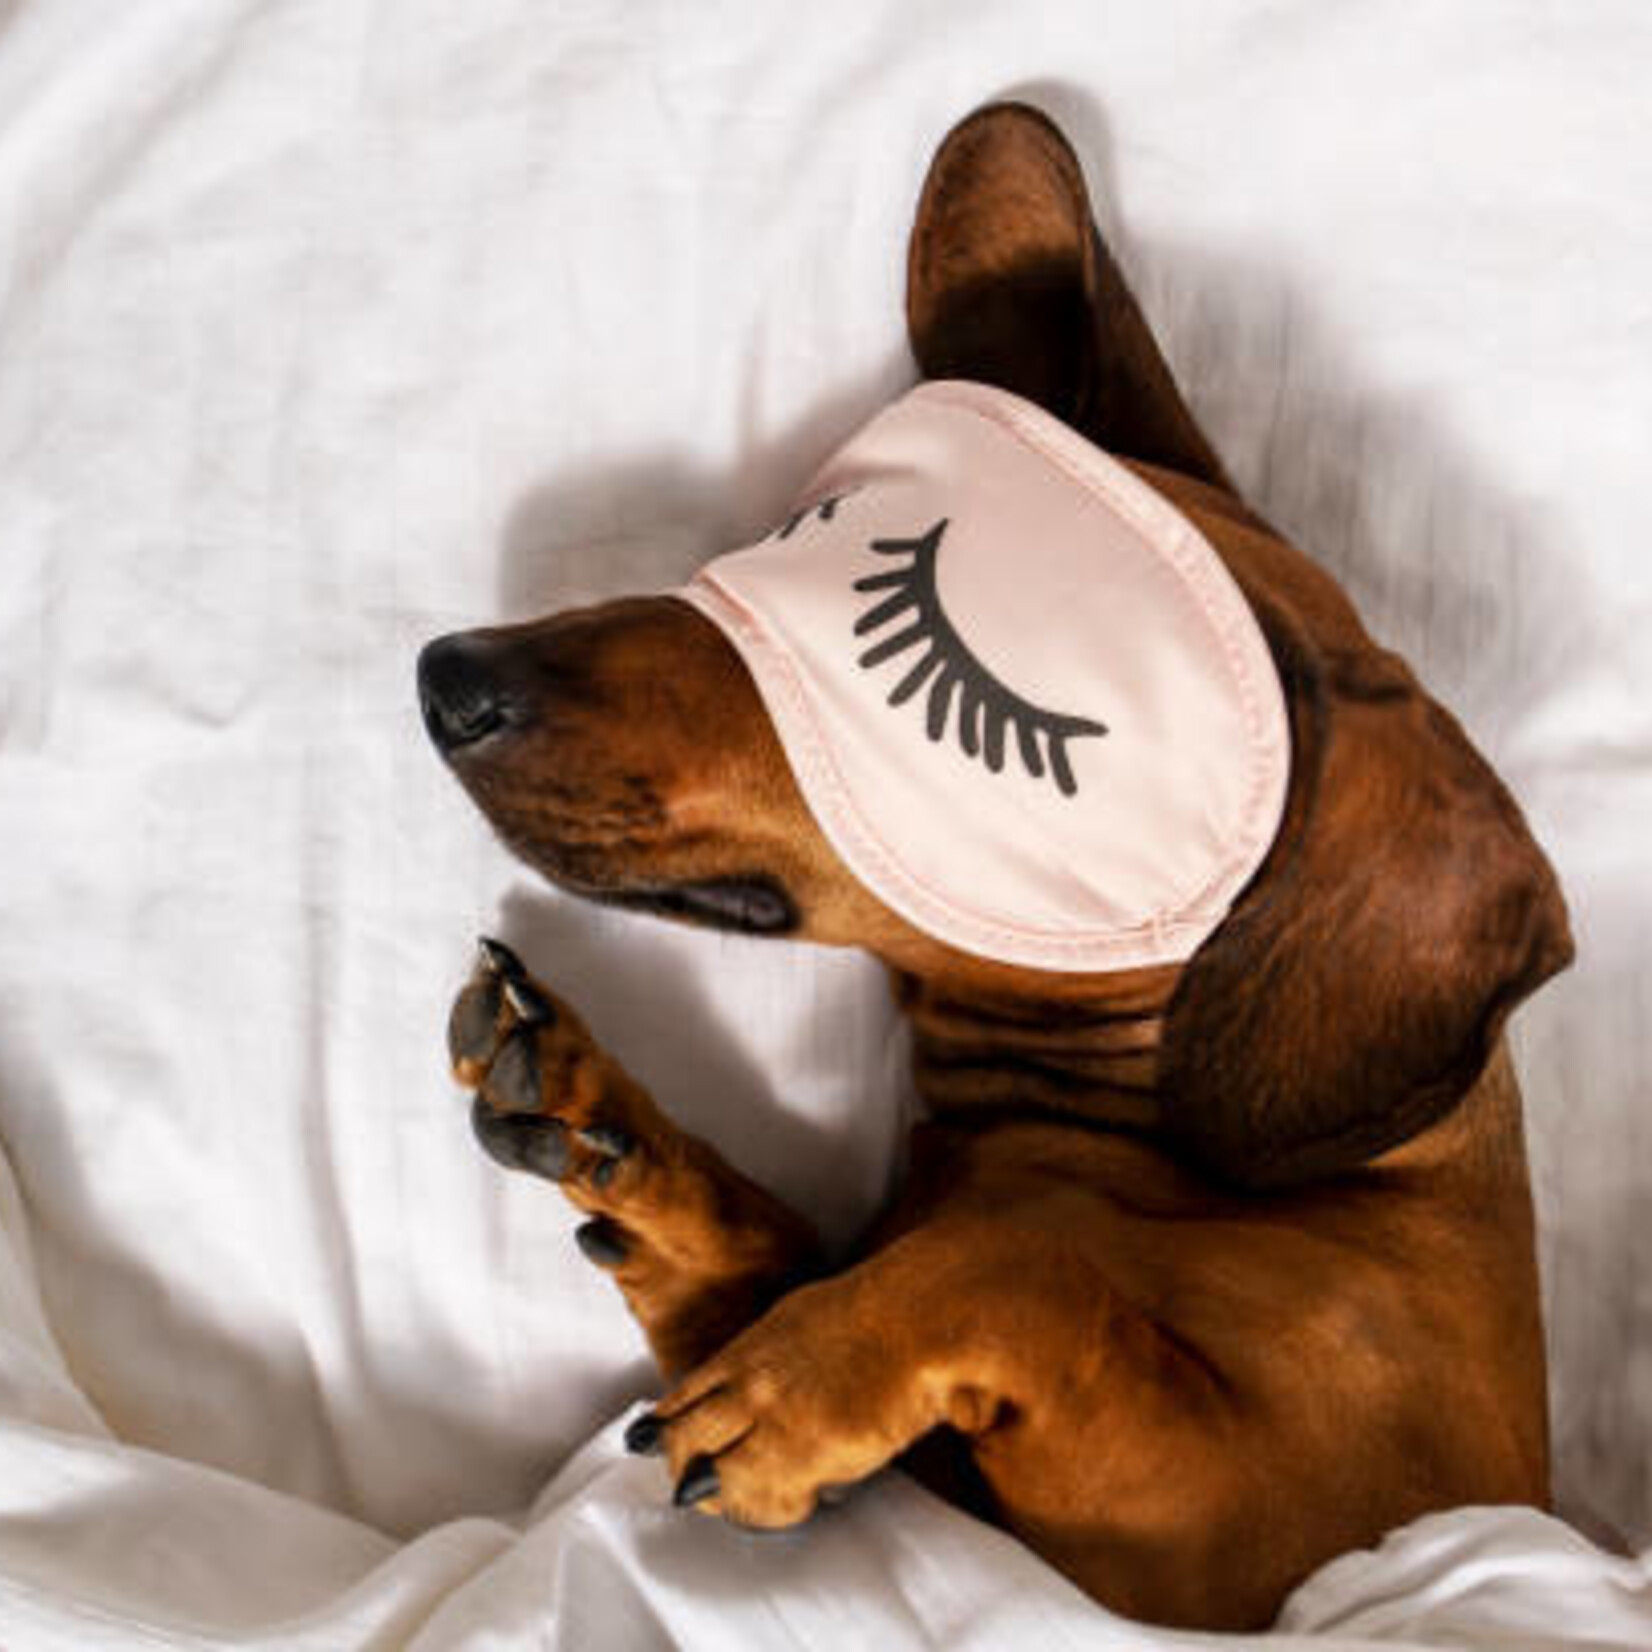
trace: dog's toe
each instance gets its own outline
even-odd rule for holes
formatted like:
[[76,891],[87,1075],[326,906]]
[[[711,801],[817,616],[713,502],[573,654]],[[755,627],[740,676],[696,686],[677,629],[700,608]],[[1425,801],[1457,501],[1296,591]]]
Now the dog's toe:
[[574,1237],[577,1245],[586,1258],[598,1266],[608,1268],[617,1267],[625,1261],[630,1253],[623,1231],[617,1224],[605,1218],[597,1217],[583,1223],[575,1229]]
[[624,1431],[623,1441],[626,1451],[634,1455],[655,1456],[660,1455],[664,1449],[663,1439],[665,1427],[664,1421],[650,1411],[634,1419]]

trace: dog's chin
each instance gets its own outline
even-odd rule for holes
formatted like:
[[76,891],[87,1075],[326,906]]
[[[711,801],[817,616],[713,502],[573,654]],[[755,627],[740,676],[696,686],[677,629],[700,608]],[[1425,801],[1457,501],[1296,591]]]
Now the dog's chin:
[[613,863],[609,855],[591,845],[566,846],[522,841],[503,831],[500,836],[517,856],[558,889],[593,903],[729,932],[761,936],[780,936],[795,933],[801,924],[797,903],[781,881],[767,873],[756,872],[697,879],[667,879],[639,876]]
[[795,932],[800,921],[796,906],[787,891],[774,879],[760,875],[638,886],[589,892],[587,897],[603,904],[729,932],[763,936],[778,936]]

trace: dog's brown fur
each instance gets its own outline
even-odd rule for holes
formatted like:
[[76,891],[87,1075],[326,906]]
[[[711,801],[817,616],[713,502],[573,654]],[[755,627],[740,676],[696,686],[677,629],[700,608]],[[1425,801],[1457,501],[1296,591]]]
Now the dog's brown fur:
[[[502,952],[480,967],[454,1015],[455,1070],[478,1091],[480,1133],[506,1161],[551,1173],[591,1216],[581,1240],[614,1274],[672,1386],[633,1443],[666,1451],[684,1500],[752,1526],[787,1525],[923,1440],[920,1463],[1111,1607],[1155,1621],[1235,1629],[1268,1624],[1289,1590],[1324,1561],[1426,1511],[1459,1504],[1547,1500],[1544,1356],[1519,1096],[1499,1035],[1509,1009],[1571,956],[1562,898],[1508,793],[1401,660],[1375,646],[1335,583],[1239,502],[1092,225],[1080,169],[1054,127],[1030,109],[997,104],[955,129],[934,160],[912,239],[907,310],[914,353],[924,373],[989,380],[1036,400],[1124,459],[1198,524],[1238,580],[1274,649],[1291,713],[1294,771],[1285,822],[1267,862],[1221,928],[1186,966],[1073,978],[984,962],[922,935],[855,882],[812,821],[744,665],[712,625],[672,598],[620,601],[462,640],[510,717],[446,755],[507,842],[559,884],[594,897],[868,949],[885,961],[914,1032],[918,1084],[928,1108],[899,1200],[850,1266],[823,1276],[805,1224],[668,1121],[578,1021]],[[532,1081],[505,1083],[502,1050],[530,1039]]]

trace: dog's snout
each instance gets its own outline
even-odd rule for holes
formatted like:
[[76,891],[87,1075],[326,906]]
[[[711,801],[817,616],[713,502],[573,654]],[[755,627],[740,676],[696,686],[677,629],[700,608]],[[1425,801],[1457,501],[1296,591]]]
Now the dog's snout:
[[417,671],[420,704],[426,727],[433,741],[446,752],[474,743],[500,728],[506,720],[506,704],[503,686],[492,666],[488,643],[470,634],[456,634],[437,639],[424,647],[419,656]]

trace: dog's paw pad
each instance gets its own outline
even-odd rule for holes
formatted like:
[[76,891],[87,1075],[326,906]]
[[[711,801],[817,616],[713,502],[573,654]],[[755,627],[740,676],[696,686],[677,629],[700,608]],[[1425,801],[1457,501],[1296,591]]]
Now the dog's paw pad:
[[448,1022],[448,1046],[451,1064],[461,1083],[478,1079],[497,1043],[502,997],[501,983],[496,977],[484,976],[469,981],[454,1003]]
[[541,1092],[538,1055],[533,1034],[526,1026],[519,1024],[509,1033],[494,1059],[487,1074],[484,1087],[487,1100],[495,1107],[509,1113],[531,1113],[539,1109]]
[[531,1113],[495,1111],[480,1095],[472,1105],[472,1126],[477,1139],[489,1156],[505,1167],[560,1181],[566,1176],[570,1162],[569,1132],[561,1120]]
[[[577,1014],[531,977],[514,951],[493,939],[480,940],[475,965],[449,1016],[449,1047],[456,1079],[475,1094],[472,1125],[485,1150],[501,1165],[556,1179],[578,1203],[607,1203],[633,1192],[656,1155],[650,1152],[650,1121],[638,1117],[647,1102],[597,1046]],[[614,1266],[612,1235],[605,1235],[588,1254],[601,1265]]]

